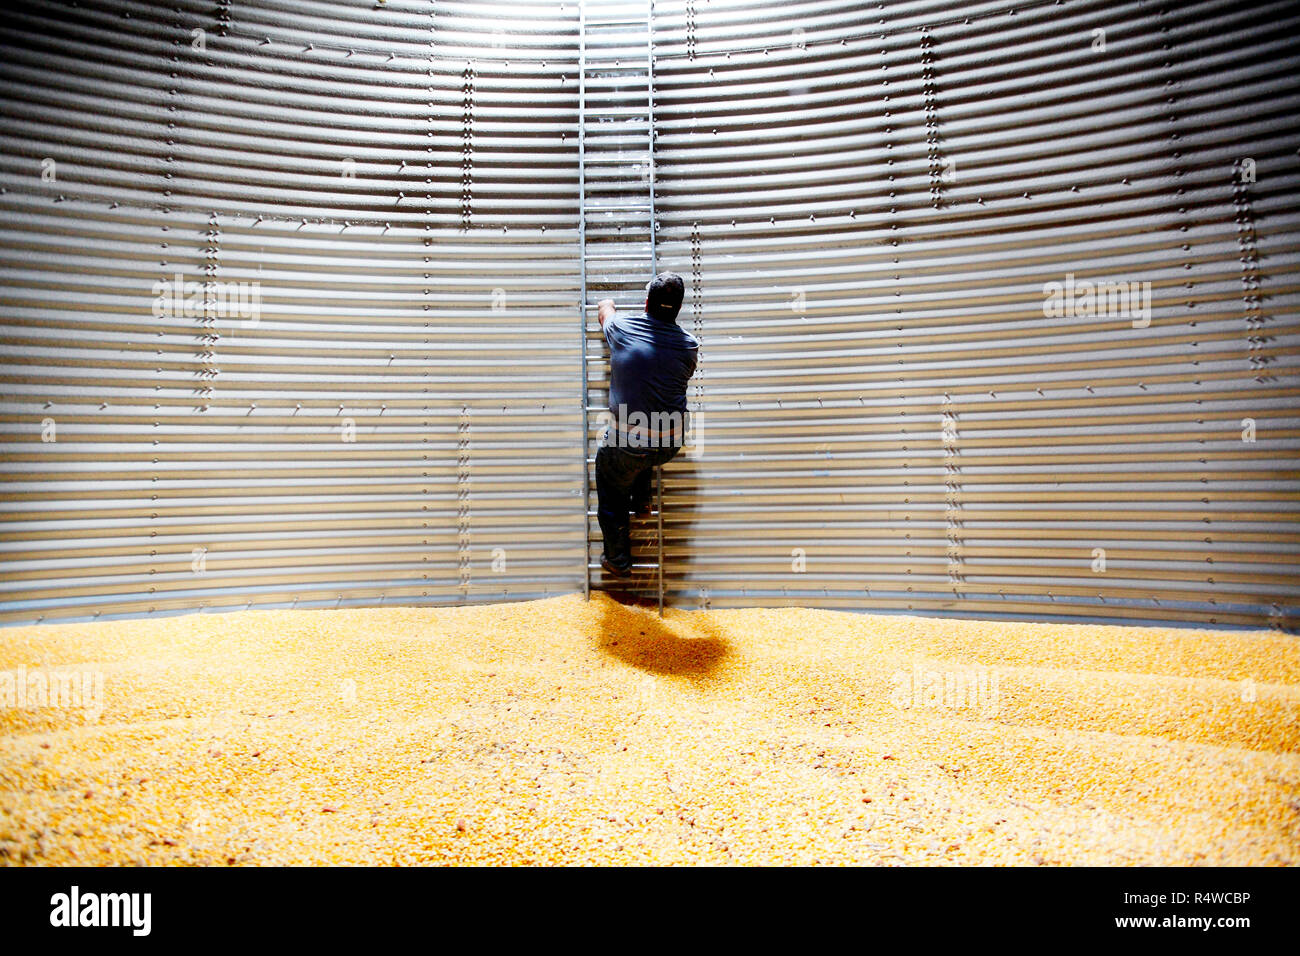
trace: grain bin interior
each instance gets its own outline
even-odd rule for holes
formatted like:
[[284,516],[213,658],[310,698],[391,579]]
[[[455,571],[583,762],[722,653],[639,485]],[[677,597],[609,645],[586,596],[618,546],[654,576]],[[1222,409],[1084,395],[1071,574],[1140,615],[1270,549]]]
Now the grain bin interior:
[[[6,447],[0,481],[0,863],[737,863],[1294,864],[1300,861],[1300,648],[1293,635],[1300,595],[1300,309],[1300,95],[1295,4],[1075,0],[993,3],[701,0],[541,3],[438,0],[86,0],[19,3],[0,23],[0,416]],[[634,309],[657,269],[685,279],[680,325],[701,340],[688,450],[664,467],[652,519],[633,524],[641,575],[615,588],[602,576],[591,474],[610,368],[594,305],[604,295]]]

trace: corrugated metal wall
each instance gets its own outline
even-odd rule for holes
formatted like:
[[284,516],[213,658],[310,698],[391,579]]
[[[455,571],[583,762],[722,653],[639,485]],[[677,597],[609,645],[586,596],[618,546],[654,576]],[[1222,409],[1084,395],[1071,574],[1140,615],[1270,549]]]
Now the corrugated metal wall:
[[[1295,4],[1053,2],[1001,5],[694,0],[654,5],[660,264],[688,278],[682,322],[704,342],[693,396],[702,446],[666,470],[668,603],[686,607],[785,603],[949,613],[1279,623],[1295,611],[1300,583],[1297,374],[1300,249],[1300,78],[1289,38],[1300,20]],[[469,2],[183,2],[28,6],[4,20],[0,248],[6,503],[0,530],[0,617],[10,620],[202,606],[491,600],[580,590],[583,540],[576,189],[576,5]],[[158,282],[183,279],[260,283],[257,318],[222,316],[214,300],[158,317]],[[1052,283],[1131,282],[1151,291],[1149,316],[1085,308],[1044,314]]]
[[[658,19],[661,263],[685,274],[695,292],[683,320],[704,342],[697,392],[707,449],[701,460],[668,473],[670,600],[676,604],[797,603],[847,607],[1257,622],[1294,608],[1299,588],[1296,388],[1298,229],[1296,6],[1288,4],[1085,2],[953,5],[941,2],[756,4],[698,0]],[[1075,280],[1151,283],[1150,326],[1114,315],[1044,316],[1044,285]]]
[[[578,406],[575,121],[576,14],[487,3],[183,2],[32,5],[0,24],[4,44],[3,411],[9,441],[3,534],[5,616],[10,618],[207,606],[491,600],[565,593],[581,588],[581,419]],[[258,284],[260,311],[225,315],[199,291],[194,307],[155,316],[156,284],[180,273],[183,280]],[[42,420],[52,421],[57,441],[42,443]],[[41,181],[45,158],[54,159],[55,180]]]

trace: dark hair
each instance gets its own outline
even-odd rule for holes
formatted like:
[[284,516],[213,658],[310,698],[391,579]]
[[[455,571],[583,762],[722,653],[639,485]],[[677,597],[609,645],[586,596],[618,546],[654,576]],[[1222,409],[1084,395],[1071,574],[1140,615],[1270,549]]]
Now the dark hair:
[[668,271],[658,274],[647,286],[647,312],[651,317],[669,321],[675,321],[684,298],[684,282],[680,275]]

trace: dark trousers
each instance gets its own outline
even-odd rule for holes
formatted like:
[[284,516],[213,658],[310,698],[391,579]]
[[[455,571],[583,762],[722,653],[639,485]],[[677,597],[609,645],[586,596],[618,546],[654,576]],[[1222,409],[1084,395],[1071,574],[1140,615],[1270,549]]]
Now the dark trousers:
[[629,528],[631,511],[638,511],[648,504],[653,493],[652,482],[654,467],[669,462],[680,450],[680,446],[645,448],[620,447],[607,438],[597,451],[595,467],[598,502],[598,518],[604,542],[604,553],[607,560],[623,569],[632,563]]

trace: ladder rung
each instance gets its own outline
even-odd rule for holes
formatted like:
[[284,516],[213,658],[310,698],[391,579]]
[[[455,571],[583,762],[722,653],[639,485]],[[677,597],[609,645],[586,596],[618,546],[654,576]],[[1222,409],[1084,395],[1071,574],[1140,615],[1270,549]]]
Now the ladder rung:
[[584,207],[584,212],[623,211],[651,210],[652,206],[648,204],[628,204],[624,205],[610,204],[589,204]]
[[630,165],[639,165],[644,163],[648,158],[648,153],[641,153],[632,158],[616,157],[584,157],[584,162],[588,164],[607,165],[612,165],[618,163]]
[[[654,571],[658,569],[659,565],[655,563],[646,564],[642,563],[634,563],[630,570],[635,571]],[[588,564],[588,570],[603,570],[599,562]]]
[[627,254],[589,255],[584,257],[585,261],[608,261],[617,260],[640,259],[649,258],[643,253],[629,253]]
[[649,25],[648,18],[643,17],[639,18],[608,18],[586,19],[584,22],[586,26],[598,25],[597,26],[630,24]]

